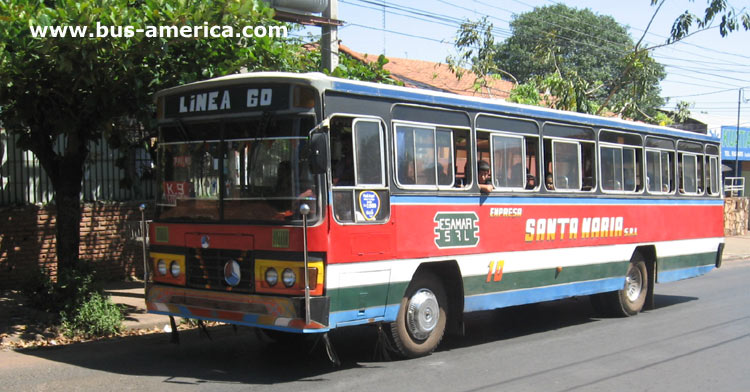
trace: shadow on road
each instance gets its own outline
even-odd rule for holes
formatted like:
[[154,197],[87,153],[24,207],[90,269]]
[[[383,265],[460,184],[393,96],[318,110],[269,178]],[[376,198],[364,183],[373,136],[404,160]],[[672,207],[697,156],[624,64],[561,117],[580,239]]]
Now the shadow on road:
[[698,297],[693,297],[670,295],[664,295],[654,294],[654,301],[655,309],[660,309],[693,301],[698,300]]
[[[119,374],[163,378],[162,382],[193,385],[238,384],[272,385],[298,381],[305,382],[327,381],[327,374],[354,368],[392,367],[389,363],[380,362],[375,349],[378,339],[377,327],[369,326],[346,328],[330,332],[333,344],[342,362],[340,367],[333,366],[327,357],[322,342],[309,341],[290,345],[278,344],[258,336],[253,328],[239,328],[236,332],[228,326],[210,328],[211,340],[196,330],[182,331],[180,345],[169,344],[169,334],[154,334],[59,347],[18,351],[23,354],[80,367]],[[590,306],[588,298],[584,297],[468,314],[465,318],[466,336],[446,336],[438,351],[461,349],[497,341],[516,338],[601,321]],[[694,297],[655,295],[656,308],[663,308],[695,300]]]

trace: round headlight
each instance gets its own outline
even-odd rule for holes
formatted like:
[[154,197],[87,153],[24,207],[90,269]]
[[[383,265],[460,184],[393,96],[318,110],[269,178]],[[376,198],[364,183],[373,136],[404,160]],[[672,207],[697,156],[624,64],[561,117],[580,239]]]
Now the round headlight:
[[278,275],[277,271],[273,268],[268,268],[265,273],[265,278],[266,282],[269,286],[273,286],[277,283],[278,279]]
[[282,274],[282,281],[284,285],[288,288],[292,287],[295,284],[296,280],[296,276],[292,269],[288,268],[285,268]]
[[167,265],[165,260],[161,259],[159,259],[157,263],[157,269],[159,274],[163,276],[167,274]]
[[180,264],[176,261],[172,261],[170,268],[171,275],[176,278],[180,276],[181,270]]

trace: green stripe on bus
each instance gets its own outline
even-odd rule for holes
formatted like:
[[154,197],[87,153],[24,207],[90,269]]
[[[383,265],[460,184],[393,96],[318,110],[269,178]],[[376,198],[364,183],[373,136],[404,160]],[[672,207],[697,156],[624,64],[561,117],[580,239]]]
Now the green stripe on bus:
[[621,277],[626,274],[629,261],[608,263],[579,266],[565,267],[558,273],[556,268],[537,270],[504,273],[499,281],[494,281],[494,275],[490,275],[490,282],[487,282],[487,275],[464,277],[464,291],[466,296],[547,286],[617,277]]
[[684,255],[665,257],[658,257],[657,272],[681,269],[715,264],[716,260],[716,252],[707,252],[709,253],[704,253]]
[[409,283],[410,282],[397,282],[389,285],[388,283],[364,286],[349,287],[330,290],[328,294],[331,299],[331,312],[356,309],[361,309],[399,303]]

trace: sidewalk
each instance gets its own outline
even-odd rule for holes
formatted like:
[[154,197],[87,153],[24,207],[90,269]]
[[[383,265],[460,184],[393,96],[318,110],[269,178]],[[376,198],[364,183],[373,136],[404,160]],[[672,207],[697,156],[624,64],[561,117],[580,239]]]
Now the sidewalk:
[[[150,329],[157,328],[161,329],[170,324],[169,316],[147,313],[144,296],[145,291],[143,282],[112,282],[105,285],[104,289],[111,297],[111,299],[114,303],[123,305],[124,309],[124,317],[123,325],[124,329]],[[179,319],[175,321],[179,322]]]
[[723,260],[726,261],[745,260],[750,259],[750,234],[747,234],[743,236],[726,237],[725,242],[725,248],[723,256]]

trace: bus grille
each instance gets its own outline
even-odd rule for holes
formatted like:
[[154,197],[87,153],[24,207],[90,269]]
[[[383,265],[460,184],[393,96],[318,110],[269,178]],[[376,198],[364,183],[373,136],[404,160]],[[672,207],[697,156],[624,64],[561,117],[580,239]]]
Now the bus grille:
[[[252,252],[248,251],[213,249],[190,249],[187,265],[187,286],[193,288],[249,293],[254,291],[254,267]],[[224,278],[224,266],[230,260],[236,260],[240,265],[241,281],[234,287],[227,284]]]

